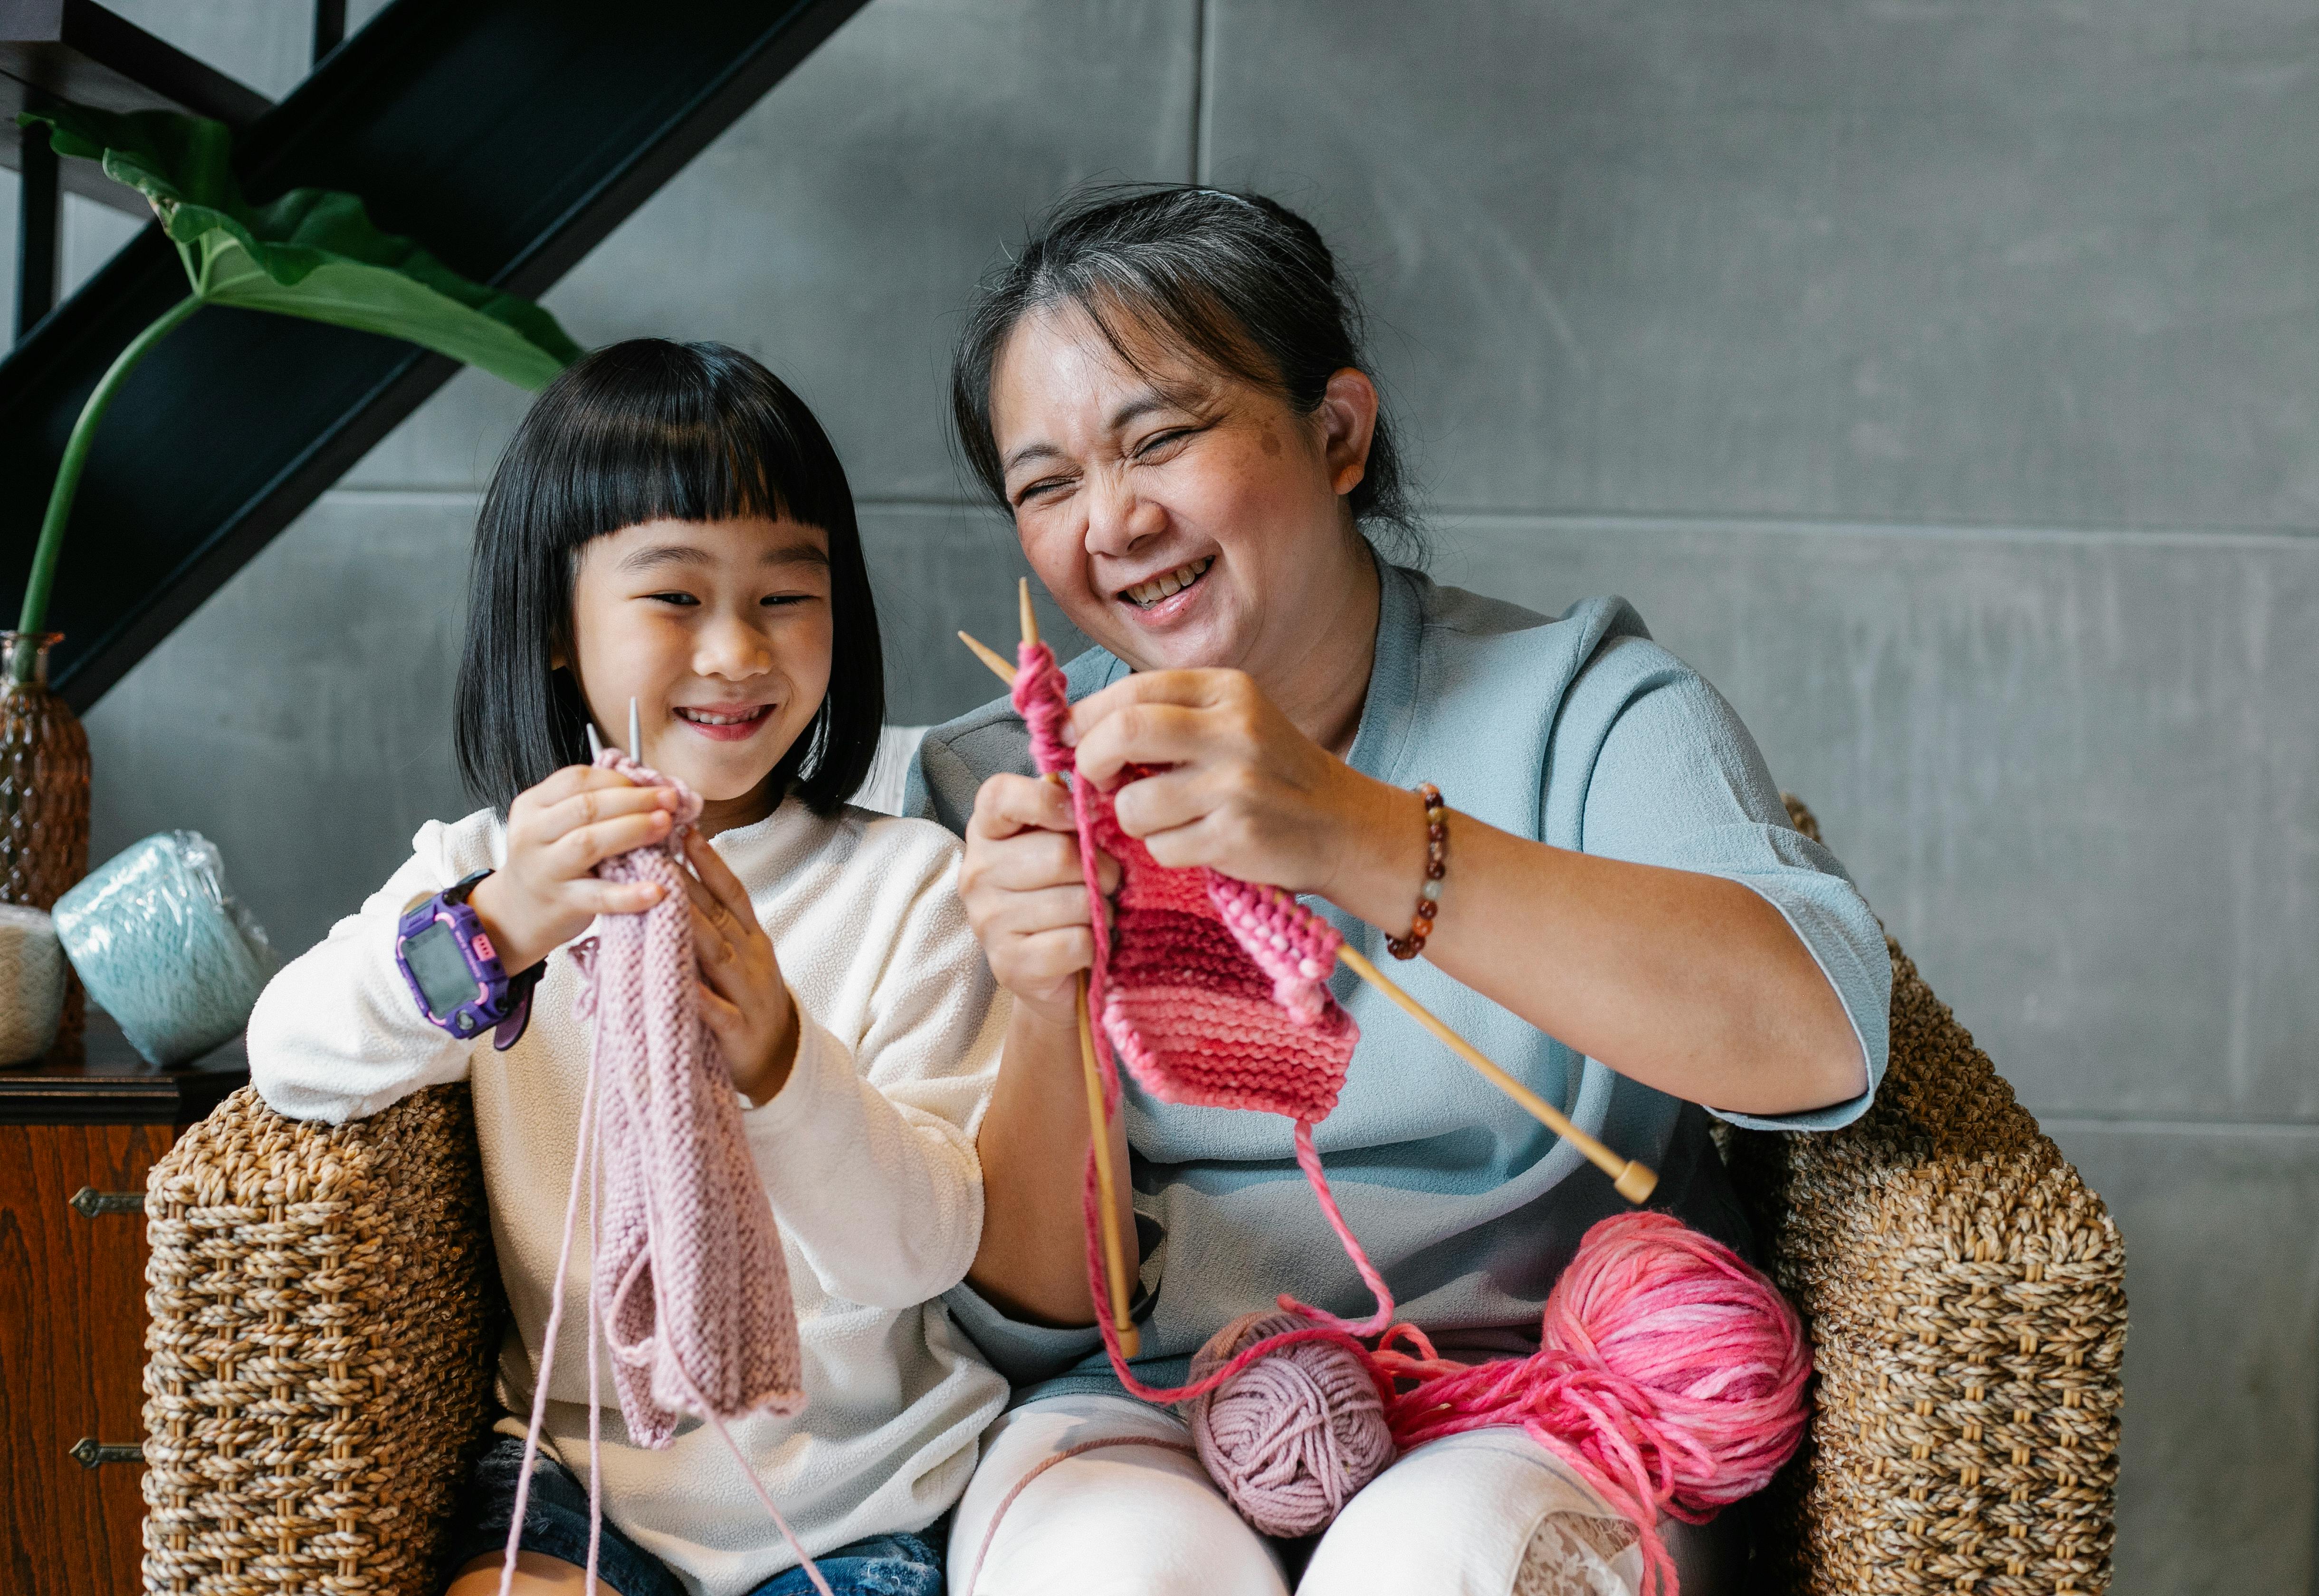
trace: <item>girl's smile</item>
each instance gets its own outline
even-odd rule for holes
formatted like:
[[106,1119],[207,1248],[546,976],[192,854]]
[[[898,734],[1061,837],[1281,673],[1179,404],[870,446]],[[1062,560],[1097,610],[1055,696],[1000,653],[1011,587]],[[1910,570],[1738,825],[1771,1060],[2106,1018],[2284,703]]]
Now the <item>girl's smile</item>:
[[672,713],[676,723],[717,742],[744,742],[769,724],[775,706],[767,702],[751,705],[678,705]]

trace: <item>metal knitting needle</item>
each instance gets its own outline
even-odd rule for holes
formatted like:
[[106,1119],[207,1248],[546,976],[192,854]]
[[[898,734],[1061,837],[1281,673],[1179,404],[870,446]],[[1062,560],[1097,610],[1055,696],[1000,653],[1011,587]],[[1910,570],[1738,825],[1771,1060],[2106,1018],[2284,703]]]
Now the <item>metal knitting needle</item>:
[[627,751],[630,759],[642,763],[640,724],[637,699],[632,696],[629,703],[627,733],[628,744]]
[[[1574,1144],[1586,1159],[1611,1178],[1616,1192],[1634,1204],[1646,1201],[1656,1185],[1656,1174],[1638,1161],[1623,1159],[1575,1125],[1568,1118],[1470,1044],[1349,945],[1340,944],[1337,957],[1345,966],[1377,989],[1557,1136]],[[992,650],[961,631],[959,637],[996,673],[1011,686],[1017,671]]]
[[[1088,972],[1079,971],[1076,978],[1075,1010],[1100,1212],[1100,1231],[1110,1297],[1111,1316],[1123,1356],[1132,1358],[1140,1348],[1140,1334],[1131,1317],[1131,1296],[1117,1222],[1115,1181],[1101,1077],[1095,1049],[1090,1013]],[[1036,644],[1040,637],[1026,578],[1018,584],[1021,632],[1025,644]],[[997,654],[968,640],[994,667],[1005,663]],[[1063,785],[1060,775],[1051,773],[1046,779],[1060,788]],[[1005,673],[1011,684],[1013,672]]]
[[603,750],[598,732],[591,719],[585,726],[585,732],[590,752],[591,764],[600,760]]

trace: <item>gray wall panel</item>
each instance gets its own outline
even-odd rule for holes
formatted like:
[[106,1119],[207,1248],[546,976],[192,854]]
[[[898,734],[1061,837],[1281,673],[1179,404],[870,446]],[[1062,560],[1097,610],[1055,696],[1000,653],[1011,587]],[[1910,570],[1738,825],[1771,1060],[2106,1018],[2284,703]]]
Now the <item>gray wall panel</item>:
[[[947,719],[1002,695],[1005,687],[955,637],[961,628],[1012,659],[1019,633],[1015,581],[1030,571],[1008,525],[991,511],[962,507],[875,506],[862,510],[862,534],[879,606],[886,661],[889,722],[899,725],[926,725]],[[1089,645],[1034,582],[1042,636],[1065,661]]]
[[1431,482],[1446,504],[2045,524],[2309,525],[2319,518],[2319,282],[2307,265],[2319,227],[2319,14],[2306,0],[1728,5],[1728,0],[1457,0],[1412,11],[1390,0],[1214,0],[1206,173],[1309,196],[1365,272],[1388,370],[1430,443]]
[[2310,1130],[2219,1132],[2186,1127],[2117,1127],[2068,1121],[2049,1126],[2080,1171],[2108,1202],[2127,1240],[2131,1319],[2126,1357],[2125,1441],[2119,1501],[2115,1596],[2222,1596],[2311,1590],[2314,1517],[2310,1483],[2319,1454],[2319,1379],[2311,1353],[2319,1333],[2319,1141]]
[[1872,902],[2035,1108],[2088,1114],[2319,1119],[2309,1040],[2319,1028],[2319,701],[2300,663],[2319,656],[2319,541],[2288,537],[2134,537],[1498,517],[1443,520],[1440,577],[1553,614],[1589,593],[1624,593],[1665,645],[1700,668],[1740,709],[1782,783],[1812,803]]
[[93,758],[93,861],[158,829],[199,829],[221,846],[230,881],[285,955],[300,952],[377,887],[408,856],[411,836],[423,821],[468,813],[450,754],[450,692],[464,623],[464,586],[474,505],[465,495],[329,495],[217,593],[96,706],[86,720]]

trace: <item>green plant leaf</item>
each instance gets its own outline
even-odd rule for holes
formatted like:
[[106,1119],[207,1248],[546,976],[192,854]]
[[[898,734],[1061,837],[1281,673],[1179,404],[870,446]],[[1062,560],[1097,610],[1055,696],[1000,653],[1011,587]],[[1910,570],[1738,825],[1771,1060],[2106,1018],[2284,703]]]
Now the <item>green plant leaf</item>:
[[370,222],[362,202],[353,194],[313,189],[296,189],[260,208],[247,204],[230,170],[230,132],[220,123],[165,112],[115,113],[67,104],[20,115],[21,124],[46,123],[59,154],[101,159],[108,175],[145,194],[180,254],[197,300],[271,311],[402,338],[484,369],[520,387],[537,390],[582,352],[551,315],[531,302],[460,276],[410,239],[383,232]]

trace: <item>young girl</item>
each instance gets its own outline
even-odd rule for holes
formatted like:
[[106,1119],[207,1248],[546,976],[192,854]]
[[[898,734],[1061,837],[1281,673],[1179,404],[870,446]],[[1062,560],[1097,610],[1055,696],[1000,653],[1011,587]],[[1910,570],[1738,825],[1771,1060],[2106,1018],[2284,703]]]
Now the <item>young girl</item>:
[[[512,1415],[531,1411],[590,1058],[571,944],[598,916],[645,910],[661,889],[599,879],[597,862],[669,836],[673,795],[586,765],[588,728],[625,744],[634,701],[645,763],[690,785],[706,804],[684,845],[706,1020],[741,1096],[745,1132],[781,1231],[801,1339],[808,1406],[799,1418],[751,1417],[731,1431],[835,1590],[919,1596],[940,1590],[939,1559],[917,1536],[959,1496],[1007,1387],[955,1337],[935,1297],[962,1279],[978,1248],[983,1201],[971,1132],[993,1078],[1007,1016],[953,890],[958,846],[940,827],[847,807],[873,760],[883,706],[878,631],[847,482],[831,446],[804,403],[755,361],[724,347],[639,340],[597,352],[556,379],[531,410],[498,467],[481,513],[456,712],[461,769],[485,809],[419,830],[411,861],[266,989],[248,1032],[254,1081],[280,1113],[335,1123],[374,1114],[425,1086],[471,1081],[499,1264],[513,1313],[500,1360],[501,1400]],[[624,1596],[769,1596],[808,1588],[788,1545],[714,1432],[694,1425],[661,1452],[630,1444],[603,1373],[600,1584]],[[518,1590],[579,1591],[587,1553],[588,1368],[583,1312],[564,1316],[521,1544]],[[436,897],[467,908],[510,978],[507,996],[458,1025],[429,1022],[405,976],[400,919]],[[475,1467],[453,1537],[451,1596],[496,1591],[523,1451],[523,1423],[510,1417]],[[586,1246],[576,1247],[565,1299],[585,1303]]]

